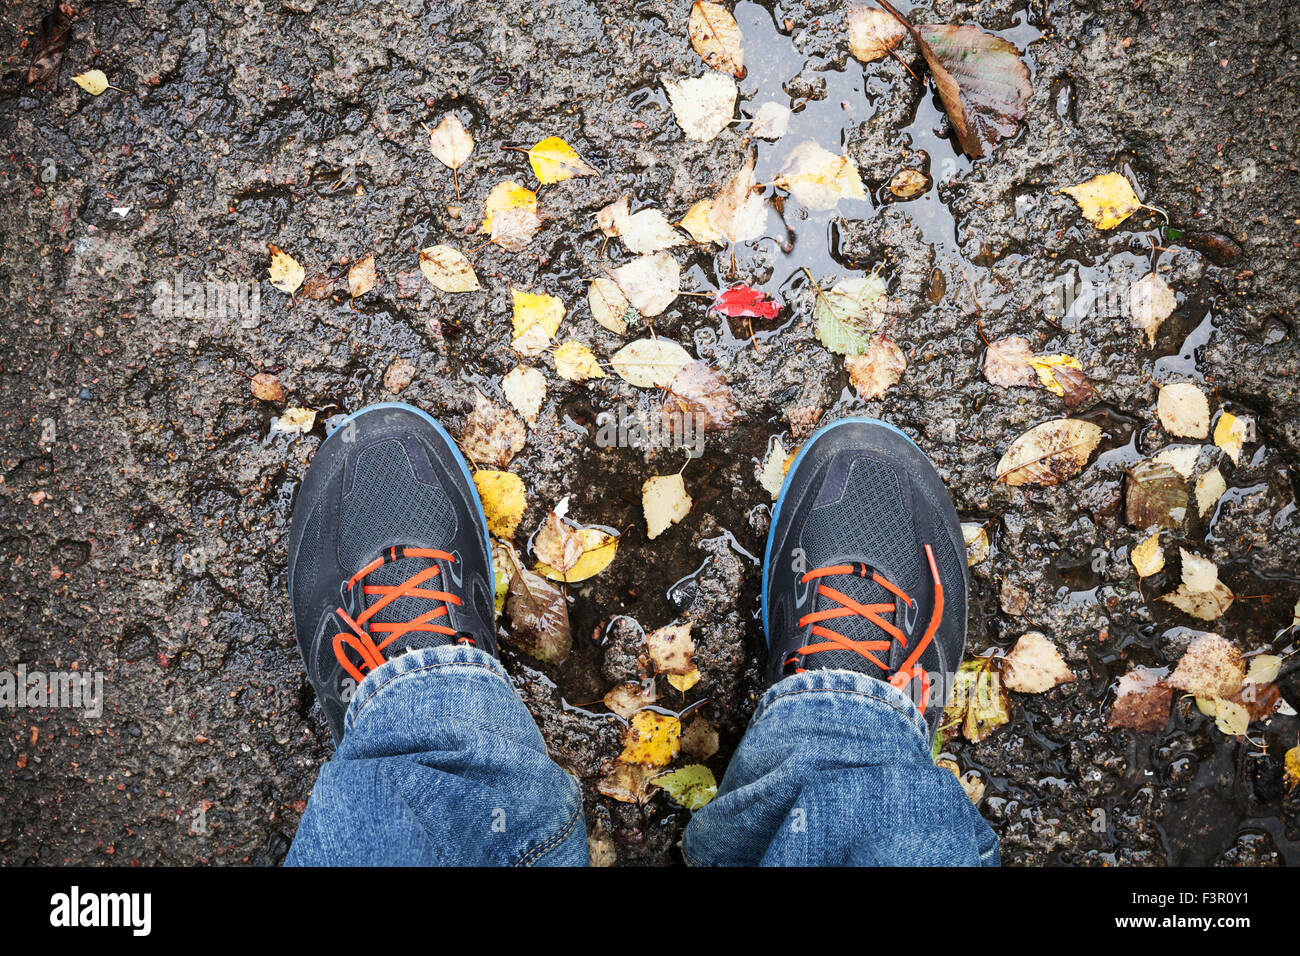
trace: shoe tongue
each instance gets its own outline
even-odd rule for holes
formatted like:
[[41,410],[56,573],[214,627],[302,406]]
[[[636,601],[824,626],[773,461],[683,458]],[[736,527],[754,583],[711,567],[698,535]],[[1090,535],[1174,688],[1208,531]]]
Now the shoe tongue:
[[[404,557],[388,562],[366,575],[362,584],[394,587],[398,586],[438,562],[427,558]],[[405,623],[435,610],[442,602],[431,599],[407,595],[393,600],[370,618],[370,623]],[[448,644],[452,639],[449,635],[428,631],[411,631],[388,645],[382,653],[389,659],[405,651]],[[445,571],[428,578],[419,586],[423,589],[437,591],[446,590]],[[380,594],[365,597],[367,607],[383,599]],[[379,644],[388,636],[385,632],[374,633],[375,644]],[[447,625],[446,615],[434,619],[431,623]]]
[[[891,641],[889,650],[870,651],[874,656],[888,664],[893,664],[891,658],[897,647],[891,636],[871,620],[858,614],[823,620],[820,625],[853,641]],[[869,577],[845,574],[819,579],[818,583],[823,584],[865,605],[886,604],[895,607],[895,596]],[[883,678],[889,676],[873,663],[856,652],[838,648],[806,655],[802,666],[808,669],[845,669],[863,672],[871,676]],[[841,603],[832,598],[818,594],[814,606],[817,611],[843,607]],[[829,640],[819,635],[812,635],[807,643],[815,645]],[[895,616],[891,611],[877,615],[887,621],[894,622]]]

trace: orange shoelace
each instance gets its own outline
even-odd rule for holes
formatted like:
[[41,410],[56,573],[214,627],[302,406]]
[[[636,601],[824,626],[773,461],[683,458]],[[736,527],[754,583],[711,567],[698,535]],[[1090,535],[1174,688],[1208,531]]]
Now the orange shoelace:
[[[800,628],[813,624],[811,633],[825,640],[798,648],[795,655],[807,655],[834,650],[848,650],[860,655],[888,674],[891,668],[873,652],[890,650],[892,642],[896,641],[905,649],[908,645],[907,637],[896,625],[880,616],[897,610],[894,603],[864,604],[828,585],[818,583],[818,594],[840,605],[804,615],[797,623]],[[926,631],[900,667],[889,678],[889,683],[902,690],[917,676],[921,679],[921,700],[928,699],[929,677],[924,668],[916,669],[917,662],[932,640],[941,620],[944,605],[943,592],[932,548],[927,543],[924,547],[934,582],[934,609]],[[820,622],[850,616],[862,616],[879,627],[889,636],[890,640],[852,640],[824,626]],[[868,567],[861,563],[836,565],[808,571],[800,579],[801,583],[837,575],[868,577]],[[913,600],[899,588],[873,571],[869,576],[876,583],[912,608]],[[793,663],[797,658],[792,656],[786,663]],[[805,668],[796,668],[795,673],[802,672]]]
[[[341,606],[335,611],[351,631],[337,634],[333,641],[334,654],[345,671],[359,683],[364,679],[365,671],[373,670],[385,662],[384,649],[405,635],[415,631],[440,633],[453,636],[458,632],[444,624],[433,622],[449,614],[448,604],[460,606],[462,602],[457,595],[420,586],[440,573],[440,567],[434,564],[410,577],[400,585],[363,585],[363,596],[379,598],[354,619]],[[385,564],[403,558],[455,561],[454,555],[437,549],[417,548],[390,548],[387,553],[368,564],[349,579],[346,586],[349,591],[364,578]],[[444,603],[433,610],[406,622],[369,622],[383,608],[402,597],[416,597]],[[355,666],[346,651],[350,648],[361,658],[361,668]],[[376,644],[375,635],[387,634]]]

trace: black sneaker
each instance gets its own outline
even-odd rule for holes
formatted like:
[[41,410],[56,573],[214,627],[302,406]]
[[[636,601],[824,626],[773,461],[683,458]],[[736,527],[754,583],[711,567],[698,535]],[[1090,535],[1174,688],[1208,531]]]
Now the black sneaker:
[[431,416],[403,403],[371,405],[346,419],[318,449],[299,489],[293,512],[288,554],[289,586],[298,644],[310,679],[336,743],[342,739],[346,705],[366,674],[393,656],[414,649],[457,643],[473,645],[495,656],[492,561],[486,520],[473,480],[455,443]]
[[941,478],[925,454],[901,431],[875,419],[841,419],[817,431],[799,451],[776,503],[766,549],[762,597],[764,627],[769,650],[768,681],[816,668],[850,669],[885,680],[907,693],[922,711],[933,735],[964,652],[966,625],[967,565],[961,525]]

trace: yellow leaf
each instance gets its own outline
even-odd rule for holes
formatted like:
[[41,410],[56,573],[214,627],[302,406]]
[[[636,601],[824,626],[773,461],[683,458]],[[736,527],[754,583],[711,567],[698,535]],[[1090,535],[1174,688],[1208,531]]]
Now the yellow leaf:
[[734,16],[723,5],[705,0],[696,0],[691,9],[688,24],[688,34],[693,47],[709,67],[733,75],[740,80],[746,76],[741,30]]
[[694,686],[701,679],[701,674],[697,667],[692,667],[690,671],[684,675],[668,675],[667,680],[669,684],[681,692],[685,692]]
[[1284,775],[1289,791],[1294,791],[1300,784],[1300,745],[1287,751],[1284,757]]
[[687,231],[695,242],[704,244],[725,242],[725,237],[711,226],[709,216],[712,203],[710,199],[702,199],[692,206],[678,224],[682,228]]
[[576,382],[606,377],[605,373],[589,348],[576,340],[571,340],[559,346],[554,353],[554,357],[557,373],[567,380]]
[[544,185],[566,180],[576,176],[599,176],[598,172],[583,161],[572,147],[559,137],[547,137],[527,151],[532,168],[538,180]]
[[105,90],[112,88],[108,82],[106,75],[98,69],[93,69],[84,73],[71,77],[83,90],[95,96],[102,94]]
[[1130,559],[1140,578],[1144,578],[1157,573],[1164,568],[1164,553],[1159,542],[1159,535],[1158,530],[1132,549]]
[[300,407],[290,407],[272,423],[272,430],[293,433],[308,433],[314,426],[317,411]]
[[513,536],[526,508],[525,488],[522,480],[515,474],[503,471],[481,470],[474,474],[474,480],[487,520],[490,533],[499,537],[509,539]]
[[368,254],[365,258],[351,266],[347,274],[350,296],[356,298],[371,290],[377,282],[377,275],[374,254]]
[[1220,699],[1215,702],[1215,717],[1216,725],[1221,732],[1229,736],[1240,736],[1247,733],[1250,721],[1249,711],[1241,704],[1231,700]]
[[840,198],[855,199],[866,199],[865,189],[856,166],[847,156],[831,153],[812,140],[802,143],[793,150],[786,162],[781,174],[773,181],[776,186],[791,193],[794,198],[809,209],[826,210],[834,208]]
[[1064,353],[1055,353],[1039,356],[1031,356],[1027,361],[1036,372],[1042,385],[1058,396],[1064,395],[1064,388],[1056,381],[1055,372],[1057,368],[1069,368],[1082,370],[1082,366],[1078,359]]
[[577,532],[582,542],[582,551],[576,562],[564,573],[545,563],[540,563],[535,567],[535,572],[553,580],[568,583],[577,583],[592,577],[604,570],[613,560],[617,553],[619,537],[597,527],[587,527]]
[[1237,464],[1247,436],[1247,427],[1246,420],[1225,411],[1220,417],[1214,428],[1213,437],[1214,443],[1219,447]]
[[535,326],[543,332],[548,340],[554,337],[565,314],[565,307],[563,301],[557,297],[542,293],[534,293],[512,287],[513,311],[512,320],[514,334],[517,338]]
[[271,285],[275,288],[291,295],[300,287],[305,277],[305,269],[291,256],[273,244],[268,242],[268,248],[271,254],[271,262],[268,270]]
[[492,229],[493,217],[498,213],[513,209],[523,210],[537,214],[537,197],[534,192],[511,181],[497,183],[490,192],[485,203],[485,216],[478,232],[490,235]]
[[652,711],[642,711],[633,715],[624,737],[624,748],[618,759],[620,763],[662,767],[670,763],[680,750],[680,722],[677,717],[663,715]]
[[1122,175],[1113,172],[1099,175],[1085,182],[1059,190],[1075,199],[1081,209],[1083,215],[1102,230],[1114,228],[1143,206],[1135,194],[1127,179]]

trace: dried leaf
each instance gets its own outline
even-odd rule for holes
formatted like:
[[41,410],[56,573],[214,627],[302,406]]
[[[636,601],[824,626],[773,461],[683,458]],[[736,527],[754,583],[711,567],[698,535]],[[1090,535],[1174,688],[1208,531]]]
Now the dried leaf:
[[436,159],[455,172],[467,161],[474,147],[474,139],[454,113],[447,113],[429,134],[429,147]]
[[1186,481],[1167,463],[1144,460],[1126,472],[1125,493],[1126,521],[1130,526],[1140,529],[1155,527],[1175,530],[1182,526],[1186,518],[1188,495]]
[[977,522],[962,522],[962,528],[965,547],[968,563],[968,567],[972,567],[984,560],[990,552],[991,544],[984,524]]
[[711,141],[728,126],[734,116],[737,91],[734,79],[719,72],[711,72],[700,77],[688,78],[678,81],[664,80],[663,84],[667,92],[672,110],[687,139],[706,143]]
[[300,287],[305,277],[305,269],[291,256],[272,243],[268,243],[268,248],[271,255],[271,262],[268,270],[270,282],[274,288],[291,295]]
[[384,373],[383,382],[386,390],[394,394],[398,394],[411,384],[417,371],[415,365],[399,357],[394,359]]
[[541,220],[535,211],[525,208],[509,208],[493,214],[490,235],[490,242],[510,252],[520,252],[530,243],[541,227]]
[[1294,791],[1300,784],[1300,744],[1286,752],[1284,756],[1284,777],[1289,793]]
[[1161,325],[1172,313],[1176,307],[1176,298],[1170,286],[1155,272],[1151,272],[1135,283],[1130,289],[1128,299],[1129,314],[1135,326],[1147,335],[1149,345],[1154,345],[1156,335]]
[[717,794],[717,782],[712,772],[705,766],[697,764],[685,766],[654,778],[654,782],[676,803],[689,810],[696,811],[707,805]]
[[868,63],[889,55],[907,35],[907,30],[895,17],[883,10],[862,6],[852,8],[848,11],[847,20],[850,54],[861,62]]
[[1212,621],[1222,616],[1230,607],[1234,599],[1233,591],[1221,582],[1211,591],[1191,591],[1186,584],[1181,584],[1175,591],[1163,596],[1160,600],[1167,602],[1190,616],[1206,621]]
[[524,485],[519,476],[508,472],[482,469],[475,472],[474,480],[487,520],[489,532],[498,538],[509,539],[513,537],[526,509],[526,498]]
[[419,264],[422,273],[429,282],[441,291],[455,293],[478,291],[481,287],[474,270],[466,257],[456,249],[446,245],[435,245],[419,251]]
[[1214,443],[1225,452],[1235,464],[1240,464],[1240,455],[1253,425],[1252,419],[1223,412],[1214,428]]
[[546,393],[545,376],[538,370],[529,366],[520,365],[508,372],[502,379],[502,388],[507,400],[520,414],[528,425],[535,425]]
[[577,382],[606,377],[606,374],[589,348],[576,340],[571,340],[559,346],[553,354],[557,373],[566,380]]
[[773,438],[772,442],[759,474],[758,479],[760,486],[769,492],[773,500],[777,498],[784,483],[784,478],[789,465],[790,457],[786,453],[779,438]]
[[1031,387],[1038,384],[1038,376],[1030,362],[1033,357],[1032,346],[1028,339],[1018,336],[1009,336],[989,343],[983,367],[983,375],[992,384],[1005,387]]
[[1208,436],[1210,411],[1205,393],[1197,385],[1190,383],[1165,384],[1160,388],[1157,409],[1162,426],[1172,435],[1202,439]]
[[657,476],[647,479],[642,488],[642,503],[647,526],[647,538],[653,540],[669,527],[683,519],[690,511],[692,500],[686,492],[683,477],[679,474],[664,476]]
[[1221,699],[1215,702],[1215,722],[1218,729],[1227,736],[1238,736],[1245,735],[1248,731],[1250,720],[1250,714],[1246,707],[1234,701]]
[[813,210],[828,210],[834,208],[840,199],[866,199],[866,193],[856,166],[847,156],[834,154],[810,139],[798,145],[788,157],[781,173],[773,182],[777,187],[787,191],[804,206]]
[[1187,692],[1199,698],[1231,698],[1241,690],[1246,674],[1241,652],[1228,641],[1216,634],[1208,633],[1198,637],[1190,644],[1167,682],[1170,687]]
[[50,90],[55,86],[71,33],[71,20],[56,3],[51,10],[41,19],[37,52],[28,70],[27,83],[38,90]]
[[754,172],[754,157],[751,152],[739,169],[726,183],[708,207],[707,223],[717,234],[731,243],[735,243],[759,238],[763,234],[767,217],[767,205],[761,191],[755,191]]
[[615,282],[608,277],[600,277],[591,282],[588,289],[588,302],[593,316],[599,324],[617,334],[625,334],[627,330],[625,315],[630,307],[628,302]]
[[1199,456],[1201,445],[1173,445],[1162,450],[1154,456],[1153,461],[1167,464],[1185,479],[1190,478],[1194,471]]
[[1054,644],[1039,632],[1029,632],[1021,636],[1002,664],[1002,682],[1010,690],[1029,693],[1041,693],[1064,683],[1073,682],[1075,678]]
[[584,539],[579,528],[571,525],[555,510],[550,510],[532,541],[532,549],[540,561],[556,572],[562,575],[576,565],[584,550]]
[[1245,680],[1258,685],[1269,684],[1275,680],[1280,672],[1283,662],[1283,658],[1277,655],[1269,654],[1257,654],[1250,658]]
[[[712,200],[704,199],[695,203],[683,218],[678,225],[689,233],[694,241],[701,244],[722,243],[726,241],[726,237],[715,229],[710,222],[710,216],[712,205]],[[760,195],[759,200],[761,206],[762,200]]]
[[1140,579],[1156,574],[1161,571],[1165,564],[1164,553],[1159,542],[1159,533],[1155,532],[1133,548],[1130,554],[1130,560]]
[[[538,351],[538,345],[544,346],[554,337],[565,315],[565,305],[560,298],[543,293],[534,293],[511,286],[512,308],[513,346],[528,354]],[[519,341],[521,337],[536,327],[538,338]]]
[[460,444],[463,451],[469,459],[479,465],[488,464],[504,470],[510,461],[524,446],[526,439],[525,426],[508,411],[500,408],[476,391],[474,408],[467,417]]
[[629,719],[637,712],[655,703],[657,699],[655,683],[652,679],[639,682],[632,681],[617,685],[604,695],[603,702],[613,712],[625,719]]
[[1121,678],[1117,687],[1117,695],[1107,726],[1113,728],[1127,728],[1139,731],[1160,731],[1167,725],[1172,701],[1173,689],[1161,680],[1157,671],[1143,667],[1135,667]]
[[667,338],[637,340],[625,346],[611,358],[611,364],[616,372],[630,384],[643,388],[667,388],[671,386],[678,373],[692,360],[688,352],[677,343]]
[[817,292],[814,310],[817,338],[829,351],[847,356],[862,354],[870,348],[880,327],[884,325],[885,309],[888,303],[885,284],[875,273],[866,276],[843,279],[827,290]]
[[898,199],[907,200],[915,197],[925,192],[928,187],[929,181],[924,173],[915,169],[904,169],[895,174],[888,183],[889,191]]
[[1102,230],[1114,228],[1143,206],[1125,177],[1113,172],[1099,175],[1085,182],[1058,191],[1075,199],[1085,217]]
[[1189,592],[1196,593],[1213,591],[1219,584],[1219,578],[1217,566],[1212,561],[1180,547],[1179,551],[1182,568],[1182,582]]
[[619,199],[598,210],[596,217],[598,227],[606,237],[613,238],[621,235],[622,228],[630,218],[629,193],[624,193]]
[[679,264],[668,252],[660,252],[650,255],[640,256],[630,262],[611,271],[610,276],[617,284],[629,303],[645,316],[652,317],[659,315],[677,298],[680,288],[681,273]]
[[539,182],[543,184],[550,184],[563,181],[575,177],[599,177],[599,172],[582,160],[577,152],[561,138],[553,136],[542,140],[527,151],[531,166]]
[[254,375],[250,381],[251,392],[257,400],[272,402],[280,402],[285,400],[285,392],[278,378],[270,373],[263,372]]
[[657,788],[650,780],[659,772],[656,767],[610,761],[604,765],[602,777],[598,784],[598,788],[601,793],[615,800],[627,803],[644,804]]
[[106,76],[102,70],[93,69],[72,77],[73,81],[85,91],[96,97],[101,94],[111,87]]
[[514,209],[525,210],[537,214],[537,197],[534,192],[511,181],[503,181],[492,188],[485,202],[484,219],[478,232],[491,235],[495,216],[499,213]]
[[300,407],[288,407],[283,414],[273,421],[271,428],[275,431],[290,433],[306,433],[311,431],[314,426],[316,417],[316,411]]
[[566,601],[563,592],[552,583],[523,566],[512,546],[505,545],[510,567],[510,584],[505,609],[511,621],[512,640],[521,650],[544,663],[560,664],[569,657],[572,646],[572,636]]
[[718,3],[696,0],[691,9],[688,24],[688,34],[693,47],[709,67],[740,79],[745,77],[744,59],[741,30],[733,15]]
[[696,715],[685,727],[681,736],[681,751],[683,755],[698,760],[706,760],[718,752],[719,738],[717,731],[703,715]]
[[1082,364],[1074,357],[1064,353],[1053,353],[1051,354],[1032,356],[1027,360],[1036,373],[1041,384],[1050,391],[1059,396],[1063,396],[1065,391],[1062,385],[1057,382],[1057,371],[1068,369],[1082,370]]
[[696,648],[691,635],[691,626],[689,622],[657,628],[646,637],[649,656],[657,674],[687,675],[695,668],[694,659]]
[[618,759],[620,763],[659,767],[667,766],[680,751],[680,723],[678,718],[644,710],[633,715],[624,736],[624,748]]
[[663,418],[672,430],[685,433],[683,416],[689,416],[693,426],[692,431],[718,431],[729,427],[743,414],[735,403],[732,393],[721,371],[711,368],[705,361],[693,360],[687,362],[676,374],[669,386],[662,409]]
[[791,114],[791,109],[773,100],[762,104],[753,117],[749,130],[750,136],[771,141],[779,140],[788,130]]
[[899,381],[907,366],[905,355],[894,341],[884,336],[874,338],[861,355],[851,355],[844,361],[851,383],[861,400],[868,401],[881,397],[887,390]]
[[997,466],[995,481],[1005,481],[1010,487],[1028,484],[1055,485],[1077,474],[1086,464],[1090,455],[1099,442],[1102,434],[1100,427],[1090,422],[1074,419],[1058,419],[1038,425],[1018,437],[1007,450]]
[[959,732],[971,742],[978,743],[1010,719],[1009,700],[994,661],[990,658],[978,658],[961,663],[954,681],[953,694],[943,713],[938,740],[949,740]]
[[350,296],[354,299],[363,295],[375,286],[377,279],[377,274],[374,254],[369,254],[364,258],[350,267],[347,276]]
[[581,582],[603,571],[614,559],[617,553],[619,536],[603,529],[594,527],[586,527],[579,530],[582,546],[582,552],[571,568],[563,572],[545,563],[541,563],[534,569],[540,574],[550,579],[571,584]]
[[1054,379],[1068,409],[1072,410],[1097,395],[1096,391],[1082,370],[1069,367],[1058,367],[1053,370]]
[[689,240],[676,230],[661,210],[655,209],[646,209],[620,220],[618,227],[618,234],[629,251],[638,254],[651,253],[687,244]]

